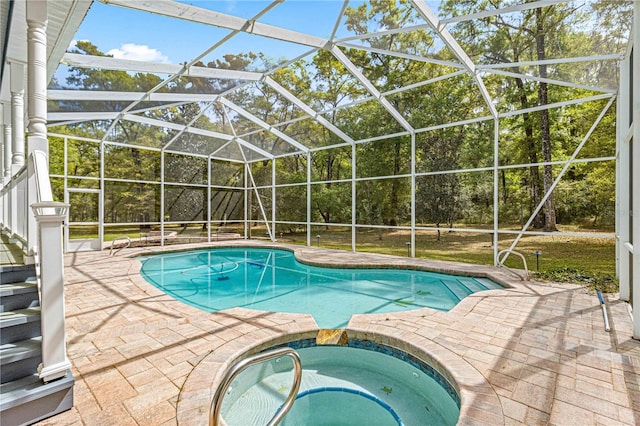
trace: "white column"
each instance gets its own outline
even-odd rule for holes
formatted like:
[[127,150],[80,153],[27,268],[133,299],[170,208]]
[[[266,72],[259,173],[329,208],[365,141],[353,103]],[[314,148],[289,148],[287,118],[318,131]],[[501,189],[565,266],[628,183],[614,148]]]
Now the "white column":
[[[24,164],[24,65],[19,63],[13,62],[9,64],[10,72],[10,92],[11,96],[10,111],[11,135],[11,148],[10,177],[15,176]],[[9,219],[9,224],[12,235],[10,239],[10,243],[21,243],[19,237],[24,237],[20,231],[24,227],[18,222],[26,219],[18,214],[18,208],[19,190],[17,185],[13,184],[10,190]]]
[[12,137],[12,173],[14,174],[25,164],[25,145],[24,136],[25,132],[24,119],[24,88],[25,84],[24,77],[24,72],[25,68],[23,64],[13,62],[9,65],[11,69],[10,74],[11,110],[11,123],[13,131]]
[[4,104],[0,104],[0,187],[2,186],[5,169],[4,159],[5,143],[4,124],[5,126],[4,117]]
[[[0,180],[5,187],[8,184],[11,176],[11,129],[10,106],[7,104],[0,104],[0,121],[3,123],[0,127],[0,131],[3,136],[3,153],[0,160],[3,164],[3,173],[0,177]],[[2,198],[2,218],[3,226],[2,233],[10,237],[11,235],[11,218],[10,214],[11,204],[11,194],[8,186],[4,191]]]
[[4,136],[4,151],[3,155],[4,169],[4,174],[3,176],[5,185],[11,177],[11,169],[12,147],[12,138],[11,115],[11,110],[10,105],[5,104],[2,111],[4,120],[4,129],[2,129]]
[[640,8],[638,4],[634,2],[634,8],[633,43],[634,47],[632,61],[633,72],[631,76],[633,89],[632,93],[633,107],[632,115],[633,136],[631,150],[633,157],[629,159],[632,171],[629,177],[631,184],[627,196],[632,199],[631,208],[632,215],[631,240],[633,245],[632,264],[632,276],[629,277],[632,290],[633,322],[633,335],[634,339],[640,339],[640,142],[640,55],[637,50],[640,46]]
[[631,112],[628,107],[631,95],[629,86],[630,70],[630,61],[628,57],[620,64],[620,82],[619,92],[620,96],[617,103],[617,121],[616,186],[616,233],[617,237],[616,248],[617,260],[616,264],[619,281],[619,299],[629,302],[631,297],[631,291],[629,271],[630,266],[629,245],[631,240],[630,235],[630,200],[629,196],[630,186],[629,166],[630,158],[630,130],[629,121]]
[[55,202],[46,202],[44,203],[34,203],[32,207],[39,227],[40,267],[41,308],[42,318],[41,324],[42,340],[42,362],[38,368],[39,376],[45,383],[64,377],[71,366],[66,354],[64,287],[64,267],[62,247],[62,224],[66,217],[68,209],[68,204]]
[[4,115],[3,110],[4,106],[0,102],[0,232],[7,226],[7,219],[5,209],[5,204],[7,201],[7,197],[1,191],[4,185],[3,181],[4,171],[4,152],[5,148],[4,146],[5,142],[4,135]]
[[[48,4],[47,0],[39,0],[37,1],[27,1],[26,6],[27,32],[27,48],[28,58],[27,65],[28,87],[28,153],[30,154],[36,151],[43,151],[48,159],[48,147],[46,121],[47,113],[47,100],[46,96],[47,82],[47,40],[46,35]],[[42,199],[37,192],[36,178],[33,163],[29,161],[28,180],[28,205],[41,201],[53,201],[50,199]],[[28,254],[33,255],[37,241],[37,229],[34,215],[29,215],[27,230]],[[31,259],[25,258],[25,264]]]

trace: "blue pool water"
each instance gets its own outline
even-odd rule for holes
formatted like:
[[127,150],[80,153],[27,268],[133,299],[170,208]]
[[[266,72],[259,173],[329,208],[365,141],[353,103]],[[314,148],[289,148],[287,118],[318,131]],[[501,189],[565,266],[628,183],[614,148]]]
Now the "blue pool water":
[[147,281],[173,297],[195,307],[211,312],[236,307],[278,312],[311,313],[321,328],[338,328],[346,325],[352,314],[365,313],[384,313],[410,310],[425,307],[446,311],[454,307],[461,299],[474,292],[502,287],[489,279],[465,277],[423,271],[390,269],[347,269],[310,266],[298,262],[291,251],[275,249],[249,248],[217,248],[211,249],[154,255],[142,258],[141,274]]

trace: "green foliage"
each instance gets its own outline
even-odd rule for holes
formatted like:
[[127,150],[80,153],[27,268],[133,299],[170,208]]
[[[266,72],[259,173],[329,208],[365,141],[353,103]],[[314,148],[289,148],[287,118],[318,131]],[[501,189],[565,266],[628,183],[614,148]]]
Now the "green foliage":
[[598,289],[603,292],[608,293],[615,293],[619,291],[619,284],[616,275],[593,272],[588,272],[584,270],[569,267],[566,267],[534,273],[535,280],[557,282],[567,282],[581,284],[594,291]]
[[[224,96],[270,125],[280,124],[278,130],[311,148],[332,147],[311,152],[309,164],[305,153],[275,159],[276,185],[275,196],[277,220],[307,222],[307,177],[310,173],[311,221],[326,224],[351,223],[353,214],[358,225],[408,225],[411,221],[411,172],[416,167],[416,219],[420,225],[450,227],[470,224],[480,227],[492,224],[494,211],[493,184],[498,179],[500,226],[522,226],[540,200],[544,187],[544,166],[523,167],[518,165],[543,162],[544,117],[538,111],[502,117],[496,136],[492,119],[450,127],[439,127],[445,123],[490,117],[489,109],[475,79],[466,74],[439,79],[460,69],[441,61],[459,61],[428,27],[411,31],[381,35],[359,40],[368,50],[341,46],[341,51],[407,121],[417,130],[413,159],[411,136],[330,51],[321,49],[312,56],[272,72],[269,76],[340,130],[324,127],[267,84],[254,82]],[[165,219],[173,221],[206,220],[207,192],[197,185],[206,185],[209,164],[213,188],[211,198],[213,220],[242,219],[245,200],[244,181],[263,187],[248,194],[248,209],[253,221],[263,220],[258,199],[270,215],[273,164],[234,142],[224,148],[222,140],[118,119],[113,127],[111,122],[69,124],[60,128],[60,132],[119,142],[104,145],[106,221],[136,222],[160,220],[160,172],[164,169],[166,184]],[[628,16],[630,8],[617,2],[595,2],[592,10],[583,10],[570,3],[451,24],[447,26],[475,62],[483,65],[539,60],[536,37],[540,35],[538,20],[543,26],[545,38],[544,53],[548,58],[589,56],[619,45],[623,32],[608,21],[593,22],[593,17]],[[554,193],[558,224],[610,228],[614,214],[614,161],[574,163]],[[195,102],[140,112],[141,116],[237,135],[275,156],[293,151],[291,144],[217,102],[206,106]],[[482,73],[482,79],[500,113],[595,95],[597,91],[547,84],[545,102],[539,81],[495,73]],[[566,161],[582,141],[607,101],[600,100],[549,110],[549,162]],[[372,0],[346,9],[345,27],[355,35],[424,23],[405,0]],[[151,74],[71,67],[67,85],[77,89],[144,92],[159,85],[161,78]],[[508,72],[572,81],[585,85],[609,85],[617,78],[609,63],[588,61],[543,68],[529,65],[513,66]],[[68,175],[80,178],[99,178],[100,145],[94,142],[68,141]],[[614,156],[615,150],[615,111],[610,109],[577,158]],[[238,81],[181,77],[162,85],[160,92],[219,94],[236,87]],[[257,71],[274,67],[279,61],[257,53],[242,52],[197,65],[211,68]],[[448,15],[457,16],[522,3],[514,0],[447,0],[440,6]],[[246,176],[242,165],[166,152],[163,160],[159,153],[140,149],[132,145],[159,148],[169,143],[169,150],[208,155],[213,152],[232,153],[235,160],[251,159],[251,175]],[[51,171],[64,174],[62,140],[51,140]],[[452,234],[436,233],[424,238],[436,241],[428,253],[436,255]],[[342,132],[355,141],[399,133],[404,134],[356,145],[354,151],[337,133]],[[89,42],[78,42],[75,53],[104,55]],[[71,112],[89,107],[83,103],[64,102],[54,108]],[[103,102],[100,110],[121,112],[129,103]],[[493,175],[495,136],[499,143],[498,164],[507,167]],[[375,241],[392,237],[377,230],[370,230]],[[464,168],[482,169],[466,173],[440,173]],[[404,54],[395,56],[378,53],[379,48]],[[406,249],[403,241],[393,248],[403,254]],[[414,60],[406,55],[422,56],[436,61]],[[95,181],[73,180],[78,187]],[[352,194],[351,178],[359,179]],[[160,106],[145,101],[139,107]],[[357,211],[350,211],[355,194]],[[58,179],[55,194],[63,193]],[[589,23],[597,25],[600,31],[591,31]],[[134,185],[120,180],[144,181]],[[293,234],[297,227],[286,225]]]

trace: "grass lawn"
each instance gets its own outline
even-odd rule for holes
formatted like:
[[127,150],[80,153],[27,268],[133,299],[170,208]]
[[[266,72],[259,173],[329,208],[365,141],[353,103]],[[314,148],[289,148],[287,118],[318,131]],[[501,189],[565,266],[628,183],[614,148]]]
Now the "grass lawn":
[[[597,287],[606,292],[617,292],[618,286],[615,277],[615,239],[605,237],[603,233],[594,233],[594,237],[570,237],[552,233],[542,236],[523,236],[514,250],[521,253],[525,257],[529,270],[535,273],[536,278],[541,280],[573,282],[582,283],[592,287]],[[416,257],[488,265],[493,265],[493,252],[491,233],[443,232],[438,242],[436,231],[416,231]],[[356,244],[357,251],[408,256],[409,231],[395,230],[364,229],[357,231]],[[337,230],[314,228],[312,234],[312,245],[318,245],[318,238],[321,247],[351,250],[351,231]],[[500,235],[498,250],[509,249],[516,235]],[[297,244],[306,244],[306,233],[284,235],[284,239]],[[523,270],[523,262],[518,256],[510,255],[505,265]],[[542,252],[536,264],[535,251]],[[578,229],[562,229],[566,231],[583,232]]]
[[[567,237],[551,236],[523,236],[515,249],[524,255],[530,270],[536,271],[536,260],[535,251],[540,251],[539,262],[539,271],[570,267],[596,273],[615,274],[615,240],[610,238]],[[491,243],[492,235],[483,233],[443,232],[439,242],[435,232],[427,231],[416,231],[416,257],[490,265],[493,265],[493,248]],[[382,234],[377,230],[358,231],[356,238],[357,251],[381,253],[407,256],[408,250],[407,243],[410,239],[409,231],[386,231]],[[313,231],[312,245],[317,245],[316,235],[320,235],[320,246],[351,250],[351,232]],[[508,249],[516,236],[501,236],[499,243],[499,250]],[[297,244],[306,244],[306,234],[286,235],[283,237]],[[521,258],[511,255],[506,262],[509,267],[523,268]]]
[[[582,282],[609,292],[617,292],[617,282],[615,278],[615,239],[605,237],[607,232],[598,232],[588,229],[595,237],[570,237],[556,233],[540,236],[523,236],[515,249],[525,256],[530,271],[536,272],[539,279],[561,281]],[[492,235],[487,233],[455,232],[442,232],[439,241],[435,231],[416,231],[416,256],[420,258],[463,262],[475,264],[493,265]],[[408,256],[410,234],[409,230],[393,230],[370,228],[359,228],[356,235],[356,251]],[[312,245],[328,248],[351,250],[351,230],[347,227],[314,227],[312,229]],[[140,238],[148,233],[139,226],[107,227],[105,229],[105,241],[110,241],[125,234],[131,238]],[[305,245],[308,238],[304,230],[293,231],[283,226],[275,232],[279,241]],[[177,231],[179,236],[207,236],[201,225],[179,226],[165,226],[166,231]],[[97,227],[75,230],[76,238],[97,238]],[[498,250],[508,249],[514,240],[515,235],[500,235]],[[512,254],[505,264],[510,267],[523,269],[522,259]],[[255,237],[263,237],[267,234],[265,226],[254,226],[251,233]],[[243,234],[243,224],[236,224],[224,231]],[[585,232],[585,228],[562,226],[561,230],[567,232]],[[535,251],[541,252],[536,265]],[[154,225],[152,229],[159,230],[159,226]]]

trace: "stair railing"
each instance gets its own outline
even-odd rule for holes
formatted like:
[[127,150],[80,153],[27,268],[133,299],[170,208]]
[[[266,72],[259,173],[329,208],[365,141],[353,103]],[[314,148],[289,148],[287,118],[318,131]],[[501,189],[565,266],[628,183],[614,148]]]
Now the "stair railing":
[[302,370],[300,358],[297,352],[291,348],[287,347],[283,347],[251,356],[236,363],[226,372],[214,395],[210,409],[209,426],[219,426],[220,412],[223,398],[226,393],[229,386],[238,374],[248,367],[255,364],[285,356],[289,356],[292,360],[294,365],[294,375],[292,387],[285,401],[269,422],[267,426],[276,426],[284,417],[293,405],[297,396],[301,380]]
[[39,254],[40,273],[38,278],[40,285],[41,326],[42,342],[42,362],[38,369],[39,376],[45,383],[64,377],[71,366],[66,353],[64,290],[64,261],[62,249],[62,230],[63,222],[67,216],[69,204],[49,201],[31,204],[38,227],[38,240],[37,250]]

